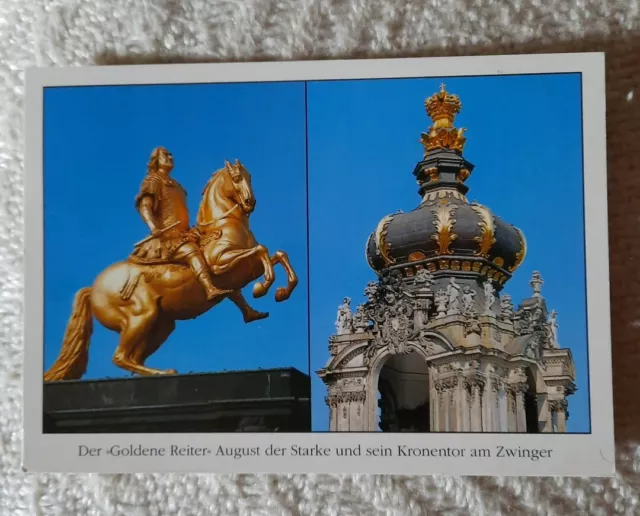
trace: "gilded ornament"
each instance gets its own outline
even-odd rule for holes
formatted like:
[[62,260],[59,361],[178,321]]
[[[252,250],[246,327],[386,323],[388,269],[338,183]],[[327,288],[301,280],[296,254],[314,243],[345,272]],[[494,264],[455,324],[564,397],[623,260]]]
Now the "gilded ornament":
[[[44,376],[45,381],[80,379],[86,371],[90,339],[94,318],[104,326],[118,333],[121,339],[112,360],[116,366],[138,375],[154,375],[177,374],[173,369],[163,370],[146,366],[145,362],[166,340],[175,329],[176,321],[196,318],[228,298],[238,307],[246,323],[265,318],[268,314],[255,311],[245,299],[241,290],[254,280],[253,297],[262,297],[269,291],[275,279],[274,264],[280,264],[287,273],[287,285],[276,290],[275,299],[281,301],[287,300],[299,281],[286,254],[282,250],[270,255],[265,247],[259,244],[250,228],[249,220],[256,204],[250,174],[238,160],[233,164],[228,162],[211,176],[204,190],[195,227],[190,227],[185,190],[170,174],[173,169],[173,156],[165,147],[153,149],[135,204],[140,216],[149,228],[151,235],[137,243],[128,259],[113,264],[101,272],[90,287],[81,288],[76,295],[59,356]],[[220,232],[225,238],[206,238]]]
[[422,260],[426,258],[425,254],[423,252],[419,251],[414,251],[410,253],[409,252],[408,261],[410,262],[414,262]]
[[457,260],[453,260],[451,263],[451,270],[460,270],[460,262]]
[[427,265],[427,269],[431,272],[435,272],[437,269],[437,267],[435,263],[432,262]]
[[515,261],[513,265],[507,270],[510,272],[514,272],[520,265],[526,257],[527,249],[527,245],[525,237],[522,231],[518,228],[514,228],[518,234],[520,239],[520,248],[516,255]]
[[431,180],[429,181],[437,181],[439,177],[438,168],[436,167],[432,167],[426,170],[426,172]]
[[425,149],[425,156],[431,151],[438,148],[449,149],[462,152],[466,141],[464,135],[465,129],[458,129],[452,126],[456,114],[460,112],[461,107],[461,103],[457,95],[447,93],[444,85],[442,83],[440,91],[425,100],[425,107],[427,112],[433,123],[428,133],[422,133],[420,140]]
[[463,261],[461,267],[462,270],[465,271],[470,271],[471,269],[471,262],[467,261]]
[[389,243],[386,241],[387,236],[388,226],[392,219],[393,219],[393,215],[387,215],[379,223],[375,233],[376,244],[384,261],[387,266],[395,263],[395,261],[390,255],[391,248]]
[[443,203],[435,207],[432,211],[435,217],[433,224],[438,232],[431,236],[431,239],[436,241],[439,247],[438,254],[445,255],[454,253],[450,249],[451,243],[458,238],[457,234],[453,233],[453,226],[455,223],[455,206],[443,200]]
[[458,173],[457,178],[459,182],[463,182],[467,180],[470,175],[470,174],[469,170],[465,168],[461,168]]
[[473,262],[472,269],[475,273],[476,272],[480,271],[481,265],[481,263],[479,262]]
[[445,270],[449,269],[450,263],[450,261],[448,260],[439,260],[439,263],[440,269],[444,269]]
[[495,228],[493,216],[489,210],[485,207],[477,204],[472,204],[471,207],[480,218],[478,225],[480,229],[480,234],[474,237],[473,240],[479,243],[479,249],[473,254],[486,258],[490,249],[496,241],[495,234]]
[[493,263],[497,265],[499,267],[503,267],[504,263],[504,259],[501,257],[496,257],[493,259]]

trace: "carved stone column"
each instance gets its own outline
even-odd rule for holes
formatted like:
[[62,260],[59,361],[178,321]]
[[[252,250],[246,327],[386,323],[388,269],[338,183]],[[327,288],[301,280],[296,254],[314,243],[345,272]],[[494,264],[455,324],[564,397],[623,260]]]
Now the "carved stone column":
[[365,407],[366,395],[365,391],[347,392],[347,400],[346,400],[349,405],[349,431],[365,431]]
[[483,395],[485,384],[484,378],[477,377],[473,379],[472,388],[471,417],[471,431],[478,432],[485,430],[483,427],[483,414],[482,416]]
[[335,394],[333,395],[329,395],[325,397],[325,401],[329,407],[330,415],[329,430],[332,432],[338,431],[338,398]]
[[507,403],[507,432],[517,432],[517,408],[516,393],[512,385],[506,385],[505,387]]
[[548,399],[545,395],[541,403],[539,417],[539,431],[542,433],[550,433],[553,431],[552,426],[552,415]]
[[468,432],[471,430],[471,408],[473,401],[473,386],[472,381],[465,377],[460,383],[460,388],[462,400],[460,413],[461,415],[461,431]]
[[494,429],[492,422],[493,412],[494,398],[492,388],[492,383],[491,378],[487,378],[487,380],[484,385],[482,399],[482,431],[485,432],[493,431]]
[[431,367],[429,371],[430,381],[430,397],[429,401],[430,417],[430,432],[437,432],[441,430],[440,425],[440,415],[441,393],[436,378],[436,367]]
[[515,394],[516,416],[516,432],[526,432],[527,430],[526,420],[525,399],[525,394],[528,388],[527,383],[520,382],[513,385],[513,387]]
[[552,418],[552,422],[555,415],[555,428],[552,423],[552,431],[560,433],[566,432],[566,427],[567,411],[568,403],[566,399],[558,399],[554,400],[549,400],[548,403]]
[[501,430],[500,422],[501,418],[500,411],[500,398],[499,394],[501,389],[501,385],[502,381],[498,378],[492,378],[491,381],[491,424],[492,430],[497,432]]

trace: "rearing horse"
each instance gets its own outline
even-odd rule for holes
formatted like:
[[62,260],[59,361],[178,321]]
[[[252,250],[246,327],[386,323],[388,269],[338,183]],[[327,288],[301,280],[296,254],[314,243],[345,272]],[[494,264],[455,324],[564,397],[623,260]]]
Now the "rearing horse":
[[139,375],[176,374],[175,370],[158,370],[144,365],[146,359],[163,344],[175,328],[176,321],[197,318],[228,297],[242,312],[245,322],[266,318],[268,313],[258,312],[249,306],[241,291],[247,285],[263,276],[265,281],[254,283],[253,296],[257,298],[265,295],[273,284],[275,277],[273,265],[280,263],[287,274],[287,286],[278,288],[274,299],[279,302],[288,299],[299,282],[285,252],[279,251],[270,256],[265,246],[258,244],[249,226],[249,218],[256,204],[249,173],[240,162],[233,164],[226,162],[224,167],[214,173],[205,188],[198,214],[196,227],[201,236],[201,248],[212,274],[213,283],[221,292],[215,299],[207,301],[205,292],[188,266],[172,263],[153,265],[144,265],[125,260],[111,265],[99,274],[91,287],[85,287],[77,292],[59,356],[54,364],[44,375],[45,381],[80,379],[87,368],[89,343],[95,317],[102,325],[120,335],[119,344],[113,357],[114,365]]

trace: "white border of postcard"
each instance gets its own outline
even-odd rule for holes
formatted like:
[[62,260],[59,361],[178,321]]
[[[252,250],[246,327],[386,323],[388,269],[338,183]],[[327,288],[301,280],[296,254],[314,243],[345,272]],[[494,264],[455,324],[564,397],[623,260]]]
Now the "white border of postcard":
[[[30,471],[123,473],[128,472],[310,473],[451,474],[462,475],[535,475],[610,476],[615,472],[611,356],[607,209],[604,53],[531,55],[255,63],[153,65],[28,70],[26,89],[26,149],[25,184],[26,201],[25,318],[24,467]],[[428,77],[545,73],[582,72],[585,219],[587,260],[588,325],[591,434],[468,434],[304,433],[106,434],[43,434],[43,188],[42,184],[43,114],[43,87],[56,86],[177,83],[198,83]],[[264,453],[269,446],[288,448],[295,445],[333,449],[361,445],[363,449],[389,447],[396,451],[399,445],[428,449],[423,457],[390,456],[337,457],[332,452],[329,457],[269,456]],[[111,446],[140,445],[167,449],[166,456],[140,457],[119,457],[103,453]],[[552,450],[548,458],[538,460],[497,457],[497,447]],[[490,458],[439,457],[438,448],[493,449]],[[238,459],[214,454],[219,447],[260,448],[262,454]],[[170,446],[212,449],[211,455],[169,456]],[[78,445],[104,449],[100,456],[79,456]]]

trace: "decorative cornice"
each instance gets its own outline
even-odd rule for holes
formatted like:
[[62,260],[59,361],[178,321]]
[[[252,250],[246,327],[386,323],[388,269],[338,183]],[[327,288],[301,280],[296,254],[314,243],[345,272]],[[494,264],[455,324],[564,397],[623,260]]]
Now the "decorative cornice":
[[340,403],[363,402],[366,400],[366,393],[363,389],[362,391],[356,391],[340,392],[326,396],[325,399],[326,404],[331,407],[337,407]]

